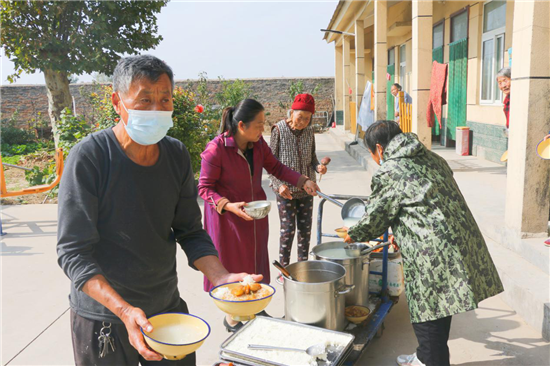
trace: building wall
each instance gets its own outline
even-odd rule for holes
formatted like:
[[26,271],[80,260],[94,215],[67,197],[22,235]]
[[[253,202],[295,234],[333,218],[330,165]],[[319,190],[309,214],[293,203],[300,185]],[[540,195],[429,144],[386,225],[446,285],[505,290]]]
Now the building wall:
[[[269,114],[267,118],[269,126],[286,117],[286,108],[281,109],[278,102],[283,102],[287,108],[290,108],[288,90],[290,83],[300,80],[304,80],[305,90],[312,90],[316,85],[320,85],[316,97],[316,110],[332,113],[332,100],[334,93],[334,78],[270,78],[268,79],[245,79],[251,86],[253,92],[264,106]],[[1,120],[9,119],[17,111],[17,121],[20,126],[26,126],[29,121],[41,114],[43,120],[49,121],[46,89],[45,85],[10,85],[0,87],[1,109]],[[86,116],[90,123],[94,123],[92,106],[90,105],[88,95],[93,92],[99,90],[99,84],[82,83],[84,84],[74,84],[69,87],[75,100],[76,110],[78,114]],[[220,90],[220,82],[216,80],[209,80],[209,89],[213,94]],[[190,84],[192,89],[196,84],[195,80],[176,81],[176,86],[186,87]]]
[[[483,26],[483,5],[487,2],[467,1],[457,2],[449,1],[444,4],[437,2],[433,3],[433,18],[434,24],[445,18],[444,51],[444,62],[449,63],[449,45],[451,38],[451,16],[467,7],[469,13],[468,38],[467,125],[471,129],[472,149],[471,154],[496,162],[500,162],[500,155],[507,150],[508,140],[506,136],[506,122],[501,103],[486,105],[480,103],[481,77],[481,61]],[[512,46],[513,17],[514,1],[507,1],[506,12],[505,51]],[[506,51],[504,57],[504,65],[509,66],[509,58]],[[447,118],[447,106],[443,106],[443,117]]]

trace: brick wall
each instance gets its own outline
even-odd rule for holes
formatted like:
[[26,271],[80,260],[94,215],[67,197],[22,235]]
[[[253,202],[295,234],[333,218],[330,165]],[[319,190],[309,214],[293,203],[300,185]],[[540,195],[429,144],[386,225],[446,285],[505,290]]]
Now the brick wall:
[[[286,109],[279,108],[279,102],[286,103],[287,107],[291,107],[288,101],[288,89],[292,81],[303,80],[306,90],[312,90],[318,83],[319,87],[316,96],[316,111],[323,111],[332,112],[332,97],[334,90],[334,78],[275,78],[257,79],[242,79],[251,84],[251,88],[258,99],[265,107],[269,114],[267,118],[269,125],[276,123],[286,115]],[[46,89],[44,85],[9,85],[0,87],[1,109],[1,116],[2,120],[9,118],[18,110],[17,121],[20,126],[26,126],[29,120],[36,118],[40,112],[44,121],[49,121]],[[74,98],[77,113],[88,117],[93,122],[92,112],[87,95],[97,90],[98,84],[83,83],[81,84],[73,84],[69,87]],[[209,89],[213,94],[220,89],[220,81],[211,79],[208,84]],[[176,81],[176,85],[184,87],[197,85],[195,79],[185,81]]]

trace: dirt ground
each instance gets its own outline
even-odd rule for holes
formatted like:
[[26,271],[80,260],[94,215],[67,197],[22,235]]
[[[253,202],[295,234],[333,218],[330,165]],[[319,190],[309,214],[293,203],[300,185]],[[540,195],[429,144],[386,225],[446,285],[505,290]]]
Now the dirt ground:
[[[50,191],[42,193],[10,197],[1,199],[1,205],[34,204],[48,204],[57,203],[57,197],[53,197]],[[6,183],[7,192],[21,190],[30,186],[25,177],[25,170],[4,166],[4,170]],[[31,168],[37,166],[42,169],[54,159],[54,155],[46,152],[41,152],[41,153],[29,155],[21,159],[17,165],[22,167]]]

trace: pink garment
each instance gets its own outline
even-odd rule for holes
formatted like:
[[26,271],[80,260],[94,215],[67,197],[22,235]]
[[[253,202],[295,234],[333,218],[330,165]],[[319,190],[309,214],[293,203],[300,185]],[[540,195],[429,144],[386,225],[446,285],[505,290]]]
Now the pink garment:
[[[265,167],[267,172],[284,181],[297,186],[302,175],[285,166],[275,158],[270,148],[262,137],[259,141],[253,144],[253,152],[254,174],[251,178],[248,161],[240,152],[233,137],[220,135],[207,144],[205,151],[201,155],[201,171],[198,188],[199,194],[205,201],[204,220],[204,227],[212,239],[219,253],[219,257],[222,263],[229,272],[236,273],[246,272],[252,274],[261,274],[265,277],[262,282],[270,283],[270,272],[268,252],[268,218],[251,221],[246,221],[229,212],[225,212],[220,215],[216,209],[216,205],[222,198],[226,198],[231,202],[248,202],[266,199],[266,195],[262,187],[262,171]],[[210,291],[214,286],[204,277],[204,291]]]
[[426,116],[429,128],[434,126],[434,112],[437,117],[441,129],[441,123],[442,105],[446,104],[447,80],[447,64],[441,64],[436,61],[433,61],[430,91],[430,98],[428,104]]

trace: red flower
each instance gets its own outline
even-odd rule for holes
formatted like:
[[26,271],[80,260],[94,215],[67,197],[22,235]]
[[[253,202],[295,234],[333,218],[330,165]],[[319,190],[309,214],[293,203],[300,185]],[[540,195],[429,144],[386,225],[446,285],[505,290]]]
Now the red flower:
[[200,104],[199,104],[195,107],[194,111],[195,109],[195,112],[199,113],[203,113],[204,109],[204,107]]
[[119,122],[120,118],[115,118],[114,120],[115,122]]

